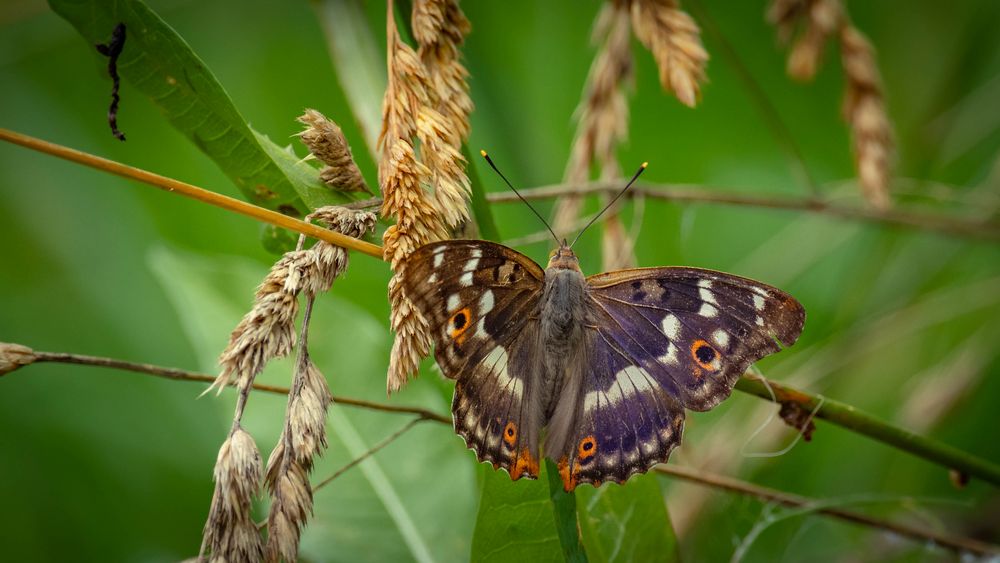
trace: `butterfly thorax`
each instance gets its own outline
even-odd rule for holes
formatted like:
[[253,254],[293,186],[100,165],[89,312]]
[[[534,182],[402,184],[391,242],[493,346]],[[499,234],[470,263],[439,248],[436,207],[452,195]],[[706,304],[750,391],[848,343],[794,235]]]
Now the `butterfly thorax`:
[[586,281],[571,250],[563,246],[554,254],[546,271],[539,312],[542,359],[544,367],[542,404],[547,414],[551,414],[565,382],[565,375],[571,362],[578,361],[583,349],[584,328],[586,324],[586,306],[587,286]]

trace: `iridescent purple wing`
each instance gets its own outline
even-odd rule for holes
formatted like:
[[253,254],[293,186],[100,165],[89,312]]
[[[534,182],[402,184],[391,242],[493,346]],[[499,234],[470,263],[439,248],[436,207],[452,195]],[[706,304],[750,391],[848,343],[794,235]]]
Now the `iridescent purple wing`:
[[592,276],[587,279],[593,304],[598,313],[597,330],[605,341],[612,342],[637,366],[647,371],[661,387],[675,397],[686,408],[699,411],[710,409],[729,396],[735,383],[752,363],[795,342],[804,326],[805,311],[799,302],[783,291],[756,281],[720,272],[691,268],[651,268],[618,271]]
[[653,465],[666,461],[670,453],[681,441],[685,411],[669,390],[654,379],[649,372],[635,364],[628,351],[596,330],[589,330],[584,352],[572,363],[549,426],[549,432],[545,447],[546,455],[556,461],[566,490],[571,491],[580,483],[591,483],[597,486],[606,481],[625,482],[630,476],[647,471]]
[[659,463],[666,462],[672,449],[681,443],[685,408],[704,412],[728,397],[739,376],[755,361],[794,343],[803,328],[805,314],[801,305],[788,294],[759,282],[719,272],[689,268],[652,268],[611,272],[589,277],[589,332],[585,354],[572,364],[550,424],[545,454],[557,461],[567,491],[581,483],[620,482]]

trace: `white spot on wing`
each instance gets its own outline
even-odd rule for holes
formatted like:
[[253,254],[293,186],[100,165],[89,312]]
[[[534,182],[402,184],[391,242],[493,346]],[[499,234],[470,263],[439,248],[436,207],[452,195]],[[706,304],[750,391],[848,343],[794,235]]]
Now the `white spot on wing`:
[[468,272],[459,277],[459,282],[460,286],[464,287],[468,287],[472,285],[473,277],[473,272]]
[[624,368],[615,375],[616,382],[620,387],[623,398],[627,398],[636,393],[643,393],[651,391],[655,383],[647,371],[637,366],[632,365]]
[[451,313],[455,312],[459,307],[461,303],[459,295],[457,293],[449,296],[447,302],[447,308],[450,314]]
[[427,283],[429,284],[433,284],[437,282],[438,278],[437,279],[437,274],[438,273],[434,272],[427,278]]
[[433,253],[433,267],[438,268],[442,265],[444,257],[444,252],[446,247],[443,245],[435,249]]
[[477,256],[477,258],[473,258],[466,262],[463,268],[463,271],[468,272],[474,271],[478,266],[480,260]]
[[508,356],[505,349],[501,346],[497,346],[483,359],[483,365],[490,369],[496,377],[498,386],[502,389],[508,390],[520,400],[523,394],[523,384],[519,378],[511,377],[508,371]]
[[671,343],[668,343],[668,345],[666,353],[658,358],[657,358],[661,363],[668,364],[676,364],[678,360],[677,357],[677,347]]
[[657,443],[655,438],[642,442],[642,449],[645,454],[648,455],[652,454],[656,449]]
[[729,335],[726,331],[722,329],[718,329],[713,333],[712,337],[716,344],[723,348],[728,347],[729,339]]
[[755,294],[753,297],[754,307],[759,311],[763,311],[766,302],[763,296]]
[[717,304],[714,293],[711,291],[712,285],[712,280],[703,279],[698,282],[699,292],[699,296],[705,303]]
[[491,311],[495,304],[493,291],[488,290],[480,297],[478,314],[482,316]]
[[659,437],[662,443],[668,443],[674,431],[668,426],[661,428],[659,432]]
[[592,391],[585,394],[584,407],[585,414],[588,414],[598,406],[599,402],[600,391]]
[[487,449],[494,449],[499,444],[500,438],[500,433],[494,433],[487,436],[486,443]]
[[698,314],[703,317],[709,318],[713,318],[717,316],[718,310],[715,306],[707,302],[702,304],[701,308],[699,309]]
[[663,332],[670,340],[679,340],[680,336],[681,324],[678,318],[672,314],[666,316],[663,320],[661,324]]

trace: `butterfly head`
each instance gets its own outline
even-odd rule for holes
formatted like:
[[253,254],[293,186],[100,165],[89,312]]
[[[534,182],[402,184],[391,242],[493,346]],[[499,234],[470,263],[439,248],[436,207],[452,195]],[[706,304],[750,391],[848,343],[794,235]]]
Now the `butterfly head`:
[[571,249],[566,240],[564,239],[558,248],[554,249],[550,254],[550,258],[547,268],[568,269],[580,271],[579,261],[575,254]]

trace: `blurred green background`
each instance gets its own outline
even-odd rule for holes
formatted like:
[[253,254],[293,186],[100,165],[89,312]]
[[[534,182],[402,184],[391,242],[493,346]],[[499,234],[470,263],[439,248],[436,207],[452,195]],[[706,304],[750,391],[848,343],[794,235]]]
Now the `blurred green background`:
[[[799,344],[759,364],[766,375],[843,401],[998,463],[997,408],[1000,396],[1000,254],[997,244],[785,211],[648,201],[639,219],[628,205],[624,219],[641,221],[639,265],[685,264],[728,271],[777,285],[797,296],[810,314]],[[251,220],[4,143],[0,160],[0,339],[44,350],[94,354],[209,372],[273,258],[260,244],[261,226]],[[0,379],[0,559],[12,561],[172,561],[196,555],[212,491],[211,471],[235,403],[232,396],[196,398],[205,386],[100,369],[43,363]],[[898,144],[899,206],[996,222],[1000,196],[1000,3],[896,1],[848,3],[850,15],[876,46]],[[751,435],[774,409],[738,392],[713,412],[690,415],[685,441],[671,461],[830,501],[867,513],[1000,542],[1000,500],[995,487],[975,481],[957,490],[942,468],[821,422],[812,442],[771,458],[747,455],[781,450],[795,434],[773,419],[759,436]],[[463,6],[474,27],[464,50],[475,104],[471,148],[485,147],[517,186],[558,183],[571,149],[575,111],[593,54],[588,36],[599,2],[469,2]],[[238,197],[227,177],[125,81],[118,122],[129,141],[112,139],[105,120],[110,86],[104,63],[70,26],[37,0],[0,2],[0,125]],[[316,515],[302,540],[304,561],[467,560],[478,497],[474,457],[448,429],[425,423],[316,495]],[[346,103],[336,75],[314,7],[304,1],[177,1],[150,1],[214,72],[248,122],[280,144],[291,143],[302,108],[313,107],[341,123],[371,184],[375,169]],[[784,197],[806,196],[756,105],[712,34],[703,35],[711,59],[701,105],[692,111],[660,91],[652,58],[637,44],[629,140],[619,153],[624,170],[649,160],[645,180]],[[759,501],[662,478],[666,501],[687,560],[721,560],[744,548],[747,560],[935,560],[949,552],[816,515],[790,513]],[[840,119],[841,73],[834,48],[813,84],[796,84],[784,75],[785,55],[764,19],[765,2],[700,2],[780,114],[826,196],[857,205],[848,132]],[[317,305],[310,350],[336,394],[382,401],[389,344],[384,263],[356,254],[349,271]],[[320,478],[407,422],[397,416],[334,407],[330,417],[331,449],[314,473]],[[279,434],[284,397],[253,395],[246,421],[265,456]],[[422,377],[391,402],[448,411],[451,386],[428,363]],[[505,239],[535,232],[541,227],[525,207],[494,206]],[[581,242],[582,267],[590,274],[600,269],[598,229]],[[365,6],[380,48],[384,39],[384,3]],[[270,367],[263,381],[287,382],[288,362]],[[545,259],[547,242],[519,247],[538,261]],[[475,162],[489,190],[503,190],[496,178]]]

